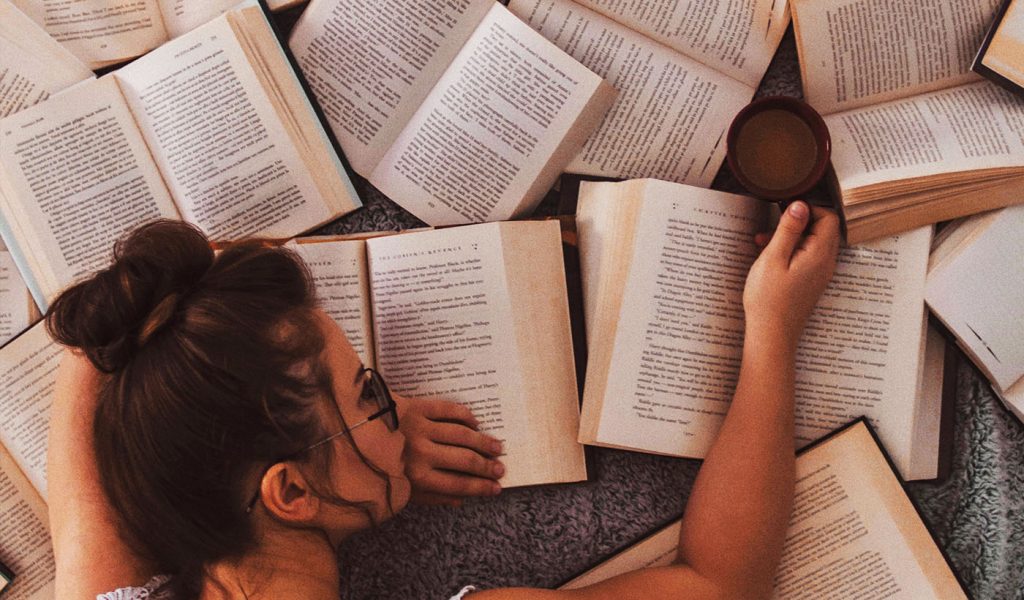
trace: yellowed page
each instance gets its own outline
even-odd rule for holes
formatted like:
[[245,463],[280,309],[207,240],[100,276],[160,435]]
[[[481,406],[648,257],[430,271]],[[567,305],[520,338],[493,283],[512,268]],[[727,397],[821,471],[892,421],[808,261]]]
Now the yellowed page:
[[1017,0],[1011,1],[982,59],[981,64],[991,69],[1017,85],[1024,87],[1024,4]]
[[634,0],[578,0],[579,4],[589,7],[690,57],[753,88],[758,86],[774,54],[789,23],[788,0],[686,0],[678,2],[638,2]]
[[934,479],[939,476],[939,465],[938,461],[940,450],[945,368],[946,341],[942,334],[929,324],[926,331],[925,353],[923,358],[922,373],[919,384],[919,390],[913,418],[913,439],[910,465],[906,480],[923,480]]
[[535,184],[545,171],[553,184],[557,173],[550,163],[568,136],[596,127],[597,123],[578,123],[578,117],[589,110],[595,97],[606,92],[603,80],[535,32],[496,2],[369,178],[379,189],[428,224],[435,226],[510,219],[533,209],[547,189]]
[[309,170],[292,141],[225,17],[220,17],[186,35],[175,39],[116,73],[133,112],[184,218],[202,228],[212,240],[227,241],[251,235],[287,238],[314,227],[332,217]]
[[0,241],[0,346],[28,327],[33,314],[31,309],[32,303],[28,289],[24,282],[10,253]]
[[74,84],[94,77],[89,69],[8,0],[0,0],[0,118],[29,107]]
[[906,99],[830,115],[824,118],[833,138],[832,161],[841,189],[846,190],[889,181],[991,168],[1024,166],[1024,103],[1007,91],[989,82],[978,82]]
[[[502,226],[495,223],[371,239],[367,243],[371,280],[373,311],[378,368],[395,392],[408,396],[448,399],[468,406],[480,421],[482,430],[504,441],[507,472],[501,484],[511,487],[560,481],[564,456],[537,457],[535,443],[540,432],[532,430],[536,398],[529,397],[528,378],[543,377],[543,373],[525,372],[522,356],[528,349],[519,347],[516,312],[511,299],[518,282],[507,279]],[[576,455],[581,456],[582,448],[576,447]],[[543,398],[557,403],[558,398]]]
[[383,0],[314,0],[307,8],[293,30],[289,44],[353,169],[365,177],[369,176],[493,4],[493,0],[470,0],[450,2]]
[[375,368],[375,359],[368,273],[366,258],[365,241],[309,238],[299,238],[290,246],[304,260],[312,275],[321,308],[340,326],[365,366]]
[[34,276],[47,303],[70,283],[108,264],[114,241],[137,225],[160,217],[177,218],[178,214],[114,78],[106,77],[73,88],[46,101],[0,121],[0,210],[14,232],[14,241],[30,261]]
[[792,8],[800,59],[805,98],[820,112],[827,114],[911,96],[979,80],[969,68],[1001,0],[966,2],[954,0],[904,0],[897,2],[878,2],[871,0],[794,0]]
[[57,371],[62,353],[62,347],[50,340],[44,323],[39,323],[0,349],[0,443],[7,451],[38,493],[45,499],[47,495],[46,472],[46,449],[52,393],[56,382]]
[[[776,577],[773,598],[889,598],[895,600],[947,600],[967,598],[948,565],[864,425],[859,424],[797,457],[795,505],[786,536],[783,559]],[[677,521],[565,584],[562,589],[579,589],[640,568],[669,565],[676,560],[681,521]]]
[[963,247],[928,274],[926,299],[933,312],[968,350],[999,389],[1006,390],[1024,377],[1024,263],[1024,206],[1014,206],[1002,210],[992,216],[980,214],[977,218],[987,221],[982,231],[977,231]]
[[14,582],[4,590],[3,600],[52,600],[54,596],[54,585],[56,570],[49,529],[47,509],[45,503],[6,450],[0,445],[0,513],[3,517],[0,521],[0,560],[15,573]]
[[562,246],[561,226],[557,219],[539,222],[512,222],[499,224],[510,300],[514,313],[514,324],[519,361],[523,372],[521,396],[529,424],[525,433],[528,437],[516,441],[529,451],[522,452],[521,471],[545,475],[548,483],[580,481],[587,478],[584,449],[576,440],[580,422],[579,403]]
[[509,4],[510,10],[555,44],[607,81],[620,92],[617,100],[597,131],[589,137],[582,150],[566,168],[569,172],[620,178],[656,178],[705,187],[709,186],[726,156],[725,133],[735,114],[749,102],[754,93],[754,87],[739,82],[616,22],[569,0],[515,0]]
[[44,28],[48,33],[82,61],[94,69],[139,56],[163,43],[168,38],[156,0],[79,0],[72,2],[64,0],[12,0],[21,10]]

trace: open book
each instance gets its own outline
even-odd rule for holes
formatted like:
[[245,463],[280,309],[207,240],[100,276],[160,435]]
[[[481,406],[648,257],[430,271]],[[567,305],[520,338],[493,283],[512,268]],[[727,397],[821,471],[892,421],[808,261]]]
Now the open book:
[[108,76],[76,86],[40,104],[0,120],[0,230],[39,306],[45,308],[58,292],[79,277],[107,263],[114,239],[137,225],[160,217],[181,218],[197,225],[213,240],[226,241],[252,235],[286,238],[316,227],[359,206],[357,195],[260,8],[251,5],[223,15]]
[[379,2],[346,3],[339,0],[312,0],[293,31],[289,44],[352,167],[388,196],[428,224],[441,225],[501,220],[526,215],[535,207],[607,112],[616,94],[607,83],[531,29],[494,0]]
[[850,244],[1024,201],[1019,190],[1024,183],[1024,103],[1008,92],[970,72],[971,61],[996,10],[998,0],[974,2],[910,0],[886,3],[863,0],[795,0],[792,8],[805,97],[822,114],[831,133],[835,191],[840,198]]
[[[50,0],[10,0],[37,23],[51,36],[92,69],[97,69],[137,57],[209,21],[239,4],[240,0],[136,0],[129,2],[118,0],[91,0],[87,3]],[[270,10],[276,10],[299,4],[303,0],[266,0]]]
[[[743,291],[748,270],[758,254],[752,236],[763,229],[768,205],[752,198],[653,180],[635,180],[619,183],[582,183],[577,213],[589,355],[579,441],[586,443],[702,459],[714,439],[730,403],[738,376],[744,339]],[[937,338],[928,350],[924,290],[931,231],[930,226],[897,236],[841,250],[834,277],[811,316],[798,349],[796,365],[796,446],[803,446],[855,418],[866,415],[880,433],[905,479],[936,478],[938,454],[936,414],[942,397],[929,387],[942,379],[943,344]]]
[[0,118],[29,107],[74,84],[93,77],[93,73],[82,63],[12,4],[9,0],[0,0]]
[[452,400],[468,406],[481,423],[481,430],[504,441],[507,472],[501,483],[505,487],[586,480],[583,448],[576,441],[579,413],[560,230],[557,220],[486,224],[360,239],[332,238],[298,238],[293,246],[311,269],[323,307],[338,323],[366,365],[378,369],[394,392],[403,396]]
[[[864,421],[858,421],[814,444],[797,456],[795,501],[781,561],[775,581],[773,598],[885,598],[905,600],[949,600],[969,598],[963,587],[907,493],[877,439]],[[676,563],[681,521],[676,521],[562,586],[563,590],[584,587],[638,569]]]
[[55,567],[49,532],[46,502],[46,451],[50,409],[62,347],[50,340],[43,323],[39,323],[4,346],[0,347],[0,491],[0,560],[15,572],[15,581],[4,593],[4,600],[51,600],[54,596]]
[[1024,419],[1024,280],[1024,206],[1015,206],[968,218],[948,226],[933,247],[927,279],[926,300],[933,313],[952,332],[961,347],[990,381],[995,391],[1018,417]]
[[566,169],[572,173],[619,178],[649,177],[705,187],[710,185],[726,155],[725,133],[734,117],[751,100],[789,23],[787,0],[656,2],[626,2],[607,0],[512,0],[508,8],[538,31],[617,88],[619,96],[607,117]]
[[28,327],[33,322],[40,317],[38,310],[17,268],[12,256],[0,241],[0,347]]

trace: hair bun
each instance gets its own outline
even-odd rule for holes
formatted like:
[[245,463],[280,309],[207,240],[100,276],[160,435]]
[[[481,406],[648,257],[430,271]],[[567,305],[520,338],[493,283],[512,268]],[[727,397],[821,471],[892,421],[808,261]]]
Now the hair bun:
[[196,227],[180,221],[159,220],[142,226],[129,233],[115,244],[112,265],[62,292],[52,305],[47,316],[47,323],[51,336],[62,344],[82,349],[97,368],[104,372],[111,373],[124,368],[142,347],[173,322],[185,297],[199,284],[214,260],[214,254],[206,237]]

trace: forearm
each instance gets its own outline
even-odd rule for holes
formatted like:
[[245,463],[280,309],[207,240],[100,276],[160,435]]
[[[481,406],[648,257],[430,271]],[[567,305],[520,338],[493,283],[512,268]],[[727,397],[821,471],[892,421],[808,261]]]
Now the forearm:
[[64,358],[52,408],[48,450],[48,475],[50,527],[57,567],[57,598],[89,597],[122,586],[144,582],[150,573],[148,567],[129,550],[118,535],[117,518],[101,487],[93,443],[92,428],[100,377],[83,358],[70,356]]
[[705,578],[740,588],[745,594],[767,597],[780,556],[792,505],[794,482],[794,345],[778,335],[753,335],[748,331],[737,389],[723,425],[702,466],[689,498],[680,540],[680,558]]

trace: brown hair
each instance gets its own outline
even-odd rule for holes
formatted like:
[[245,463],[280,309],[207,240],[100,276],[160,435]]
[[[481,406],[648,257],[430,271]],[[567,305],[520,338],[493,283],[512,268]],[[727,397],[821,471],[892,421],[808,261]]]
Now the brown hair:
[[[159,221],[140,227],[115,245],[113,265],[61,293],[46,316],[48,329],[56,341],[81,350],[108,377],[101,391],[93,430],[102,486],[119,516],[126,542],[164,573],[173,574],[172,585],[178,597],[197,597],[207,568],[216,561],[240,557],[255,544],[252,522],[244,510],[247,498],[255,489],[253,469],[301,450],[324,435],[321,419],[324,397],[333,397],[329,370],[319,361],[324,341],[312,311],[317,300],[304,264],[291,251],[252,240],[228,245],[216,257],[203,233],[182,222]],[[325,445],[322,455],[307,458],[322,476],[326,476],[331,454]],[[358,454],[379,476],[384,474]]]

